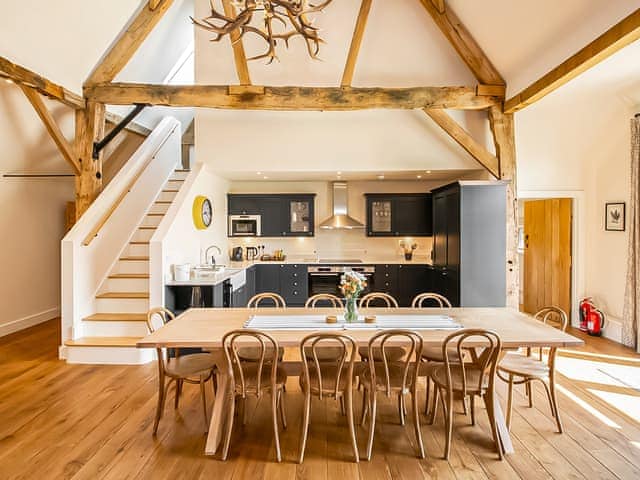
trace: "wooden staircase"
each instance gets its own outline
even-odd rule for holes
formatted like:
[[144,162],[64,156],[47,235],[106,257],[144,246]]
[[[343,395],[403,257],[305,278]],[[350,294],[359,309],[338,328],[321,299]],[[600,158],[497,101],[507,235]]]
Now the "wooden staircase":
[[153,359],[153,352],[135,348],[136,342],[147,334],[146,313],[149,309],[149,248],[150,240],[174,200],[189,172],[188,170],[175,170],[152,205],[125,247],[113,269],[105,279],[96,296],[96,312],[84,318],[82,328],[84,336],[65,342],[67,362],[72,363],[98,363],[131,364],[144,363]]

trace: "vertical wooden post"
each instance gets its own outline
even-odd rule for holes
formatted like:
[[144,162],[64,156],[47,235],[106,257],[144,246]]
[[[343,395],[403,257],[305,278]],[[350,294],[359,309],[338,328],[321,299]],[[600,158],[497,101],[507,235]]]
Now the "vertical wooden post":
[[76,145],[77,153],[80,163],[80,173],[76,178],[76,220],[84,213],[101,191],[102,185],[102,155],[97,159],[92,158],[94,141],[100,140],[104,136],[105,120],[105,108],[104,104],[88,101],[85,109],[76,111]]
[[509,182],[507,186],[507,241],[506,245],[507,249],[507,307],[519,308],[519,287],[520,279],[517,247],[518,243],[518,225],[517,180],[514,121],[513,114],[504,114],[501,106],[492,106],[488,111],[491,130],[493,135],[497,157],[500,162],[500,178]]

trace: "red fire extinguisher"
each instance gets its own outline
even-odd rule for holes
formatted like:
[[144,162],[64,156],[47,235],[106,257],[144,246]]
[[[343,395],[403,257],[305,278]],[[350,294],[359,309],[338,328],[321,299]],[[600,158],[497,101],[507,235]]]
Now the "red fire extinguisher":
[[591,311],[596,308],[594,304],[591,297],[586,297],[580,301],[579,307],[580,319],[580,323],[579,328],[581,331],[588,332],[588,322]]
[[605,317],[604,313],[600,310],[596,308],[592,308],[589,313],[588,317],[587,326],[587,334],[594,336],[601,336],[605,323]]

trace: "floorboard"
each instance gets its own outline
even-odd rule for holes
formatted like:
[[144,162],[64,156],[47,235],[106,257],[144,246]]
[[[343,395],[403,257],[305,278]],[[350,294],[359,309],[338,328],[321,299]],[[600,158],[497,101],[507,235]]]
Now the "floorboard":
[[[423,460],[416,458],[416,444],[409,417],[406,427],[399,426],[396,401],[380,395],[372,461],[353,464],[346,420],[335,401],[313,399],[310,426],[304,464],[297,463],[303,401],[296,377],[288,380],[286,397],[288,428],[279,430],[284,463],[276,464],[269,398],[248,401],[248,424],[235,423],[228,462],[204,456],[205,428],[198,386],[185,385],[179,410],[173,408],[173,388],[169,392],[166,409],[156,438],[151,433],[156,401],[156,365],[130,366],[69,365],[57,359],[60,332],[58,319],[0,339],[0,478],[6,479],[61,478],[65,479],[186,478],[273,480],[379,480],[433,478],[449,480],[484,479],[603,479],[608,480],[640,478],[640,426],[634,414],[599,393],[606,392],[637,400],[640,392],[628,378],[600,384],[575,375],[568,366],[605,370],[613,365],[623,365],[640,379],[640,356],[608,340],[584,336],[586,346],[559,355],[560,387],[559,399],[565,433],[558,434],[542,387],[534,387],[534,407],[529,409],[522,388],[515,388],[512,436],[516,453],[499,462],[489,433],[487,414],[481,401],[477,399],[477,426],[470,426],[468,417],[456,414],[451,458],[443,460],[444,430],[442,414],[431,427],[423,419],[422,431],[427,457]],[[369,424],[357,429],[360,455],[364,454]],[[498,393],[504,406],[506,387],[499,383]],[[360,394],[355,394],[354,405],[359,420]],[[209,408],[214,397],[208,385]]]

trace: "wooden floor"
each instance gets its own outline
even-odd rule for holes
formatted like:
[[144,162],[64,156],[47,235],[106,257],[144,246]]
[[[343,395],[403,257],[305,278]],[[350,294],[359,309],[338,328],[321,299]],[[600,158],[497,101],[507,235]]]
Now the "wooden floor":
[[[422,427],[427,454],[425,461],[415,458],[411,428],[398,426],[395,407],[391,402],[382,402],[372,461],[352,464],[345,421],[334,401],[314,402],[305,464],[296,465],[302,399],[294,379],[289,380],[287,398],[289,429],[282,434],[284,463],[275,463],[267,401],[258,405],[246,427],[235,427],[229,462],[202,456],[205,439],[202,412],[197,386],[186,386],[179,411],[169,402],[156,439],[151,435],[156,389],[156,364],[132,367],[68,365],[57,359],[58,321],[53,321],[0,339],[0,479],[192,478],[237,479],[307,478],[341,480],[403,478],[506,478],[541,479],[545,478],[640,479],[640,423],[628,412],[622,412],[601,399],[593,382],[571,381],[562,375],[560,402],[566,433],[557,434],[541,389],[536,389],[534,408],[526,408],[522,393],[517,391],[512,433],[516,453],[499,462],[492,450],[486,413],[478,401],[479,426],[471,427],[464,415],[457,415],[451,462],[442,460],[444,434],[441,417],[435,425]],[[584,353],[562,358],[593,364],[630,366],[640,379],[640,357],[607,340],[589,338]],[[602,385],[603,389],[640,401],[640,388]],[[358,430],[359,442],[363,451],[365,430]]]

